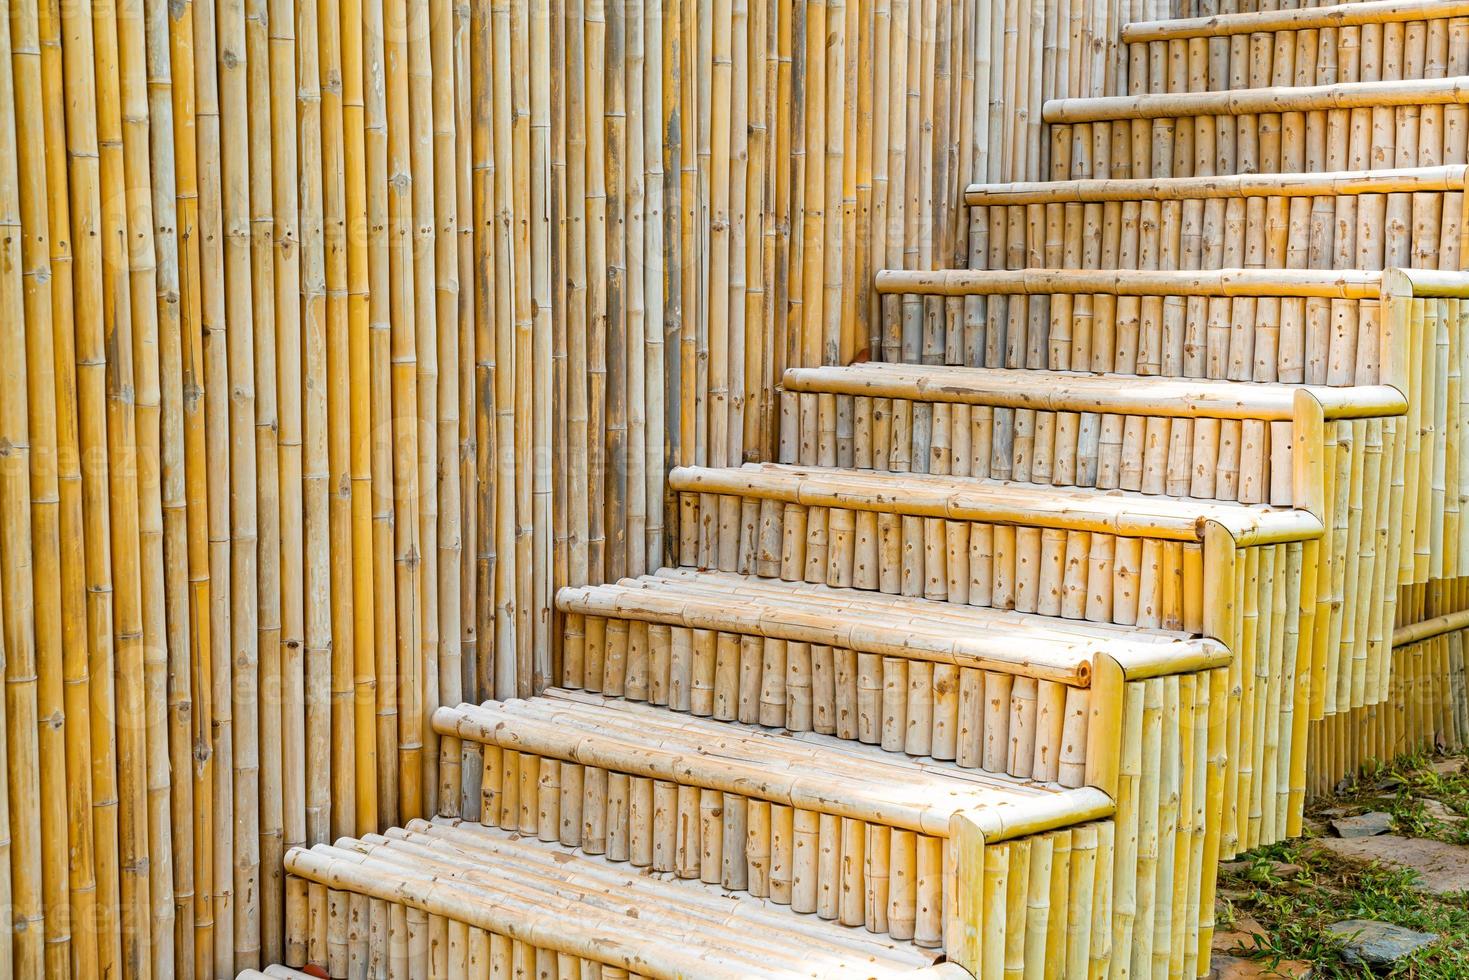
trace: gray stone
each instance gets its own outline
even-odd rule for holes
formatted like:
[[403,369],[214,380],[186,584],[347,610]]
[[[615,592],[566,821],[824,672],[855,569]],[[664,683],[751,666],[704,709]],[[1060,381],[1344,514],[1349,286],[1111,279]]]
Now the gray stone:
[[1469,891],[1469,848],[1430,839],[1401,837],[1394,835],[1383,835],[1375,837],[1349,840],[1323,839],[1317,844],[1339,856],[1360,861],[1376,861],[1386,866],[1411,869],[1418,875],[1412,886],[1415,890],[1437,895],[1446,895]]
[[1369,837],[1387,833],[1392,827],[1393,818],[1388,812],[1372,811],[1358,816],[1335,818],[1331,823],[1339,837],[1346,839]]
[[1446,777],[1456,775],[1462,772],[1464,768],[1464,758],[1448,758],[1434,761],[1431,765],[1432,770],[1440,777]]
[[1355,919],[1336,923],[1327,927],[1327,933],[1343,941],[1342,958],[1346,963],[1365,965],[1372,968],[1388,968],[1422,948],[1436,941],[1438,936],[1376,921]]
[[1460,822],[1465,818],[1440,801],[1431,799],[1423,801],[1424,812],[1430,817],[1441,822],[1450,823]]

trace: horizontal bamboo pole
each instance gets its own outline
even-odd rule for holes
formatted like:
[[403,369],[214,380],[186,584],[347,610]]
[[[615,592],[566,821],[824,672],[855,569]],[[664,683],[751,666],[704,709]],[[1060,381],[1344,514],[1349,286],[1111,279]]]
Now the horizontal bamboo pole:
[[981,482],[917,473],[885,475],[861,471],[798,467],[775,464],[747,464],[741,469],[680,467],[669,472],[669,485],[674,490],[747,496],[812,506],[849,508],[868,511],[1137,536],[1154,536],[1183,541],[1203,541],[1206,524],[1219,524],[1240,546],[1317,538],[1322,532],[1320,520],[1304,510],[1259,508],[1215,501],[1199,501],[1133,493],[1100,495],[1083,488],[1047,487],[1000,481]]
[[1076,294],[1097,293],[1124,296],[1276,296],[1369,299],[1380,295],[1383,273],[1352,270],[1326,271],[1291,269],[1260,270],[1246,269],[1167,271],[1032,268],[1020,270],[954,270],[920,271],[884,270],[877,273],[876,288],[880,294],[923,294],[955,297],[1006,294]]
[[1140,21],[1123,25],[1120,38],[1123,43],[1130,43],[1208,38],[1287,31],[1314,30],[1455,18],[1469,16],[1469,3],[1462,0],[1367,0],[1358,2],[1218,14],[1214,16]]
[[1096,203],[1120,201],[1183,201],[1199,199],[1274,197],[1354,196],[1368,194],[1449,192],[1463,191],[1469,183],[1469,165],[1320,172],[1216,175],[1185,177],[1150,177],[972,184],[965,191],[965,202],[970,206],[1006,206],[1059,203]]
[[1310,387],[1065,372],[1017,371],[1003,369],[859,364],[843,367],[791,368],[784,375],[787,390],[817,392],[1055,411],[1094,412],[1167,417],[1245,419],[1284,421],[1295,418],[1297,393],[1304,390],[1320,403],[1327,419],[1370,417],[1402,414],[1407,407],[1403,395],[1390,386]]
[[1176,93],[1055,100],[1044,105],[1043,116],[1046,123],[1065,124],[1196,116],[1241,116],[1259,113],[1312,112],[1321,110],[1469,104],[1469,79],[1455,77],[1448,79],[1408,79],[1388,81],[1345,82],[1310,86],[1282,86],[1199,93]]

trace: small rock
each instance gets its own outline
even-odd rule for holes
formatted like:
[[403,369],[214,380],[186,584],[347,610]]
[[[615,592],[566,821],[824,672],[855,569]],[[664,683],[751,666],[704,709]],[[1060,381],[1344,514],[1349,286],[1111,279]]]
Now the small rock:
[[1462,815],[1456,812],[1440,801],[1436,800],[1424,800],[1423,809],[1426,815],[1441,822],[1450,823],[1457,823],[1465,819]]
[[1375,837],[1349,840],[1323,839],[1318,845],[1340,856],[1362,861],[1375,861],[1388,866],[1411,869],[1418,876],[1411,886],[1416,890],[1437,895],[1446,895],[1469,891],[1469,848],[1430,839],[1408,838],[1392,835],[1382,835]]
[[1327,933],[1343,940],[1342,959],[1349,964],[1360,964],[1375,968],[1388,968],[1420,949],[1436,941],[1438,936],[1371,920],[1354,919],[1336,923],[1327,927]]
[[1229,874],[1242,875],[1247,874],[1253,866],[1253,861],[1247,860],[1234,860],[1220,863],[1219,869],[1222,874]]
[[1288,863],[1275,861],[1271,861],[1266,864],[1272,876],[1283,879],[1292,879],[1302,874],[1303,870],[1301,866],[1293,863]]
[[1380,811],[1372,811],[1359,816],[1349,817],[1340,817],[1332,820],[1331,824],[1339,837],[1346,839],[1370,837],[1387,833],[1392,827],[1392,814]]
[[1295,961],[1282,961],[1273,964],[1268,960],[1257,960],[1223,954],[1215,954],[1212,959],[1212,969],[1209,975],[1210,980],[1263,980],[1267,978],[1293,977],[1303,978],[1311,976],[1310,963]]
[[1265,930],[1252,916],[1240,915],[1228,930],[1215,932],[1211,948],[1217,953],[1229,953],[1237,950],[1248,951],[1257,947],[1256,938],[1265,936]]
[[1212,980],[1261,980],[1265,978],[1293,977],[1304,978],[1311,976],[1310,963],[1295,961],[1281,961],[1273,965],[1268,961],[1261,961],[1220,954],[1215,954],[1212,959],[1212,970],[1209,976]]
[[1464,760],[1460,758],[1449,758],[1434,761],[1431,765],[1432,771],[1440,777],[1446,777],[1460,774],[1464,767]]
[[1376,782],[1374,788],[1380,791],[1389,791],[1399,789],[1403,784],[1402,778],[1396,775],[1389,775],[1384,777]]

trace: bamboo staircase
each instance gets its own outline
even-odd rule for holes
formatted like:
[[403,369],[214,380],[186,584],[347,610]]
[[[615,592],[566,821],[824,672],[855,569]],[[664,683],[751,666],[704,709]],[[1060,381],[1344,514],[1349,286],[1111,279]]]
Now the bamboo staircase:
[[[1414,0],[1133,24],[1125,30],[1132,94],[1048,103],[1052,181],[970,187],[970,269],[881,272],[882,362],[789,369],[783,380],[780,462],[673,469],[678,565],[636,579],[561,590],[559,684],[530,699],[440,708],[442,815],[387,833],[289,853],[288,962],[347,976],[647,976],[962,976],[1169,977],[1207,974],[1218,861],[1299,833],[1306,794],[1422,730],[1465,731],[1462,704],[1405,702],[1407,678],[1394,665],[1394,626],[1463,610],[1469,522],[1461,522],[1461,380],[1469,313],[1464,211],[1469,143],[1469,4]],[[1403,702],[1380,742],[1325,745],[1344,722]],[[1437,648],[1414,670],[1448,671],[1450,651]]]

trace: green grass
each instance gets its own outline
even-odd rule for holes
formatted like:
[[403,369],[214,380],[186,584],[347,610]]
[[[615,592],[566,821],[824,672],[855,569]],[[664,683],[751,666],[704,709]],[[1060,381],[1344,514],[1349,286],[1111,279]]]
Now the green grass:
[[[1414,872],[1346,861],[1312,842],[1311,836],[1252,851],[1221,871],[1218,932],[1228,932],[1247,916],[1259,924],[1264,934],[1253,937],[1254,947],[1232,951],[1270,965],[1290,960],[1311,962],[1314,977],[1370,977],[1366,968],[1342,963],[1339,942],[1324,935],[1325,926],[1350,918],[1371,919],[1442,935],[1440,940],[1399,964],[1390,976],[1430,980],[1466,980],[1469,976],[1469,894],[1447,897],[1421,894],[1411,888]],[[1435,799],[1457,814],[1469,816],[1469,773],[1436,774],[1425,757],[1403,759],[1363,778],[1344,794],[1321,802],[1308,814],[1320,820],[1322,811],[1354,813],[1377,809],[1393,813],[1398,834],[1469,844],[1469,823],[1436,819],[1427,812],[1428,801]]]

